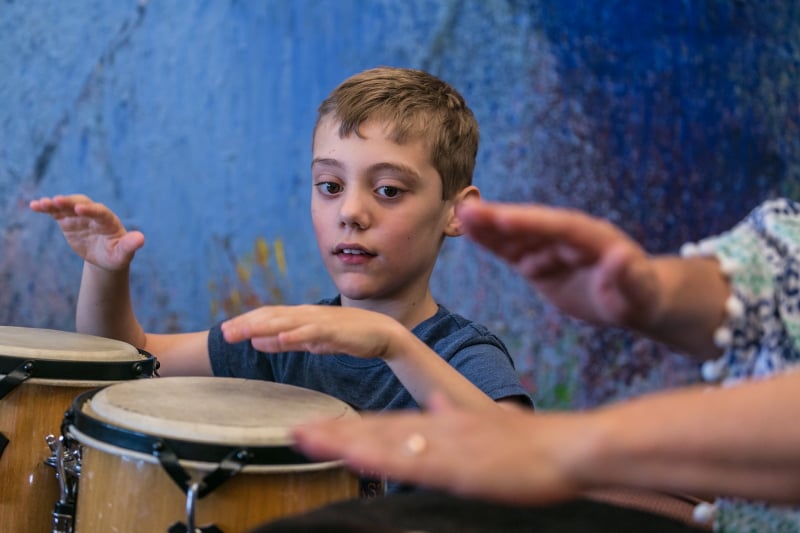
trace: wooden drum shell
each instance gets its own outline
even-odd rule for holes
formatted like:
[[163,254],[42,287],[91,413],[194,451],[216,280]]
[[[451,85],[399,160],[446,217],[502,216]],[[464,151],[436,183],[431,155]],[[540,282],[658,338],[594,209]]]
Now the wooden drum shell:
[[[75,532],[80,533],[119,531],[165,531],[176,522],[186,523],[186,496],[169,477],[159,464],[111,453],[83,445]],[[245,470],[228,480],[197,503],[196,524],[199,528],[211,522],[226,533],[246,531],[266,522],[320,507],[326,504],[358,496],[358,479],[339,465],[328,468],[290,472],[249,473]]]
[[0,401],[0,430],[10,441],[0,458],[0,531],[19,531],[42,532],[50,531],[52,527],[52,514],[59,492],[55,469],[44,462],[52,454],[44,439],[48,433],[58,437],[64,414],[77,394],[86,391],[88,387],[58,386],[26,382],[17,387]]

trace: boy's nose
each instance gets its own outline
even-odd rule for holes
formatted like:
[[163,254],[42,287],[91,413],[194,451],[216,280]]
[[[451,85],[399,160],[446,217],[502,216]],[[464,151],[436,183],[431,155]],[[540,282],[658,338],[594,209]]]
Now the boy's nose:
[[350,192],[342,196],[339,211],[340,222],[342,226],[352,226],[363,229],[369,226],[369,214],[368,201],[356,192]]

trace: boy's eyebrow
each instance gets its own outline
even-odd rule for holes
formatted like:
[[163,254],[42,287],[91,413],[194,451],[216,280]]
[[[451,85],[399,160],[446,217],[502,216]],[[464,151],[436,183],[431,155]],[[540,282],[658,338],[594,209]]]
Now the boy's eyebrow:
[[416,181],[420,181],[422,179],[420,175],[417,171],[410,167],[402,164],[386,162],[382,162],[371,166],[369,169],[370,173],[375,173],[383,171],[390,171],[396,173],[402,174]]
[[331,158],[316,158],[312,160],[311,166],[313,167],[317,165],[323,165],[334,166],[339,168],[343,168],[342,163],[335,159]]
[[[368,168],[368,172],[371,174],[377,173],[383,171],[389,171],[401,174],[419,182],[422,178],[418,172],[412,168],[403,164],[387,162],[381,162],[373,165]],[[315,158],[312,162],[312,167],[319,165],[331,166],[342,169],[345,167],[339,160],[331,158]]]

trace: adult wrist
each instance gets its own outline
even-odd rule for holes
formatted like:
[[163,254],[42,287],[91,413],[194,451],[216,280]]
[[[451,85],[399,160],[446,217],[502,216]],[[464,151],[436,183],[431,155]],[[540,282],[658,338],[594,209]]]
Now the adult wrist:
[[561,448],[561,464],[564,475],[568,482],[580,491],[586,491],[606,486],[615,482],[610,474],[614,469],[613,465],[618,454],[613,451],[617,448],[614,427],[606,417],[604,410],[597,410],[576,415],[569,415],[570,422],[576,425],[577,430],[569,445]]

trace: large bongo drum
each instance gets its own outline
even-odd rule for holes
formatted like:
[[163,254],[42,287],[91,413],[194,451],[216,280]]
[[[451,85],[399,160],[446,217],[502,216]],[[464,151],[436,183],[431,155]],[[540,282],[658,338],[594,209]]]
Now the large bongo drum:
[[80,444],[81,460],[75,528],[78,533],[118,531],[177,532],[240,532],[276,518],[310,510],[328,503],[358,497],[359,479],[339,462],[313,462],[292,449],[289,431],[292,425],[313,419],[359,416],[348,404],[316,391],[266,381],[216,377],[171,377],[116,384],[79,395],[65,418],[65,433]]
[[61,450],[60,429],[64,414],[79,393],[116,382],[153,376],[157,365],[155,358],[124,342],[71,332],[21,327],[0,326],[0,531],[19,531],[42,532],[54,530],[57,519],[53,514],[57,502],[69,488],[66,476],[57,477],[57,453]]

